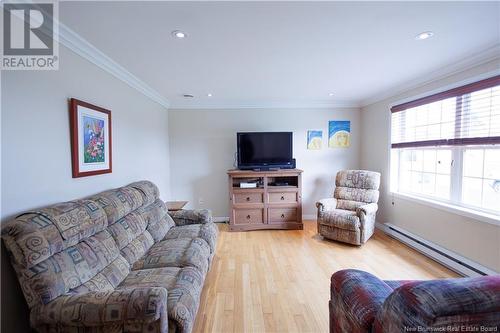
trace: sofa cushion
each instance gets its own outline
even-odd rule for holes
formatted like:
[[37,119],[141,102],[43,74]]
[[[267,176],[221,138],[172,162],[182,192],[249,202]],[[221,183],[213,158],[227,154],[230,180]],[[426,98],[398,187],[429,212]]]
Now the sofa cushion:
[[172,218],[168,215],[168,211],[165,203],[162,200],[158,199],[153,203],[139,208],[137,211],[144,219],[147,223],[147,229],[155,241],[156,242],[161,241],[170,228],[174,226],[175,224]]
[[168,299],[167,304],[169,320],[169,331],[191,332],[195,319],[198,308],[205,275],[197,269],[192,267],[169,267],[162,268],[138,270],[130,272],[129,276],[119,285],[118,290],[142,287],[162,287],[168,289]]
[[7,249],[11,252],[17,264],[28,269],[45,260],[56,253],[76,244],[81,240],[94,235],[107,227],[107,219],[104,211],[95,202],[88,200],[78,200],[74,201],[61,203],[36,211],[23,214],[5,224],[2,229],[2,237],[6,244]]
[[110,264],[88,281],[84,283],[78,287],[73,289],[69,291],[69,294],[73,294],[82,293],[93,291],[101,291],[112,290],[116,288],[125,278],[130,272],[130,266],[128,262],[120,255]]
[[159,190],[157,186],[153,183],[149,181],[140,181],[129,184],[128,186],[136,189],[141,192],[142,197],[143,199],[143,203],[144,205],[148,205],[152,203],[157,199],[159,198]]
[[108,220],[108,224],[111,225],[129,213],[143,205],[143,198],[141,192],[134,188],[130,187],[123,187],[106,191],[90,197],[89,199],[94,201],[102,207],[106,213]]
[[148,231],[144,231],[141,235],[134,239],[126,246],[120,251],[121,255],[128,261],[130,265],[134,264],[137,260],[143,256],[153,246],[154,242],[153,238],[151,236]]
[[214,253],[218,234],[217,226],[213,223],[206,224],[197,224],[181,226],[174,227],[169,230],[164,239],[179,239],[186,238],[190,239],[197,238],[201,238],[207,242],[210,247],[211,253]]
[[210,247],[203,239],[199,238],[190,239],[187,238],[183,239],[170,239],[162,241],[153,245],[146,255],[131,265],[133,270],[167,267],[195,267],[205,274],[208,270],[210,255]]
[[336,209],[336,210],[325,212],[323,214],[323,218],[320,223],[323,224],[346,230],[355,231],[359,231],[360,227],[360,220],[355,211]]
[[110,226],[108,228],[116,242],[119,249],[122,249],[146,230],[147,223],[142,216],[134,211],[128,214]]
[[119,255],[119,251],[109,231],[105,230],[75,245],[55,254],[44,261],[28,269],[24,269],[14,266],[18,273],[19,281],[29,306],[41,303],[45,304],[90,280],[98,273],[115,260]]

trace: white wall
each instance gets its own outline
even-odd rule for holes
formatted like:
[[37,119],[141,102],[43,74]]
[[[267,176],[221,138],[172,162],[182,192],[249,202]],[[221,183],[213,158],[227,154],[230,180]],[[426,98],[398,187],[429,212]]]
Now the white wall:
[[[346,168],[357,168],[359,163],[360,125],[358,109],[238,109],[236,110],[169,110],[169,121],[171,168],[171,188],[172,198],[180,200],[189,200],[191,207],[201,207],[213,209],[214,216],[225,217],[229,216],[228,207],[228,195],[227,170],[233,168],[234,155],[236,150],[236,132],[241,131],[294,131],[294,156],[297,161],[297,167],[304,170],[303,177],[303,215],[316,215],[315,200],[331,196],[334,185],[334,176],[338,170]],[[328,120],[351,120],[351,147],[342,149],[327,148]],[[311,129],[323,129],[323,150],[306,150],[306,132]],[[204,200],[204,204],[199,205],[199,198]]]
[[[24,210],[82,197],[110,188],[122,186],[136,180],[149,179],[158,185],[163,198],[169,198],[169,166],[168,117],[167,110],[102,70],[61,46],[60,54],[61,62],[59,71],[6,71],[2,73],[2,209],[1,216],[2,220]],[[113,173],[73,179],[71,173],[71,161],[68,100],[72,97],[112,110],[113,160]]]
[[[82,58],[61,47],[60,52],[60,69],[56,71],[3,71],[1,81],[2,86],[1,143],[1,222],[20,212],[54,203],[83,197],[110,188],[122,186],[136,180],[149,179],[158,185],[164,199],[169,198],[169,155],[167,110]],[[73,179],[71,175],[71,163],[68,100],[71,96],[112,110],[113,162],[113,173],[102,175]],[[2,250],[1,286],[1,330],[7,332],[29,332],[29,312],[15,275],[4,250]]]
[[440,89],[444,89],[451,85],[498,70],[500,61],[485,64],[407,92],[368,106],[362,109],[361,116],[361,125],[363,133],[361,137],[361,167],[381,172],[383,176],[383,181],[381,187],[380,208],[377,218],[378,222],[383,223],[388,222],[406,229],[422,237],[492,269],[500,272],[500,227],[411,201],[406,199],[392,198],[389,192],[389,153],[390,131],[390,106],[403,100]]

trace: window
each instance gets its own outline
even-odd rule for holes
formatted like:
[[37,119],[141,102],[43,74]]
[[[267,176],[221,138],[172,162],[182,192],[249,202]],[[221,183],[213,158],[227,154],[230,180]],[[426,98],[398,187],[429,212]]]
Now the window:
[[396,106],[392,108],[391,147],[391,191],[401,193],[405,193],[500,215],[500,75],[488,79]]

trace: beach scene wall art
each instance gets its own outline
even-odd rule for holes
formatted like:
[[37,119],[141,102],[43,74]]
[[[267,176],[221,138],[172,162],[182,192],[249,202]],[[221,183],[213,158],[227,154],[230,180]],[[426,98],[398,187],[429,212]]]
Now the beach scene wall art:
[[338,121],[332,120],[334,121],[329,121],[329,133],[328,146],[331,148],[345,148],[350,147],[350,121]]
[[322,147],[322,143],[323,131],[321,130],[308,130],[307,133],[307,149],[310,150],[320,150]]

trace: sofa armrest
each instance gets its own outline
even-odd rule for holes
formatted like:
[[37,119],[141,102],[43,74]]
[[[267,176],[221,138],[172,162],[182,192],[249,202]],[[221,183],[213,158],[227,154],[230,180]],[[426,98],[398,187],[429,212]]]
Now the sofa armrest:
[[161,327],[165,328],[164,332],[168,332],[167,297],[167,289],[156,287],[143,287],[130,289],[102,291],[95,291],[78,294],[60,296],[47,304],[35,306],[31,312],[31,323],[34,328],[41,326],[52,325],[74,327],[88,327],[126,324],[146,324],[155,322],[159,320]]
[[361,216],[362,214],[367,215],[373,215],[377,212],[378,208],[378,205],[375,203],[371,203],[358,207],[356,210],[358,216]]
[[316,206],[318,209],[318,213],[321,213],[326,211],[330,211],[336,209],[337,205],[337,199],[333,198],[324,198],[326,199],[322,199],[317,202],[316,201]]
[[421,328],[427,331],[442,331],[451,323],[458,328],[462,325],[472,328],[495,326],[500,322],[500,275],[471,278],[447,279],[413,282],[408,283],[396,289],[393,294],[388,297],[376,319],[374,327],[376,332],[399,332],[405,328]]
[[352,269],[346,269],[334,273],[331,278],[330,325],[334,332],[370,332],[377,313],[381,308],[383,303],[388,296],[392,293],[393,289],[384,282],[368,272]]
[[187,210],[169,211],[168,213],[172,218],[177,226],[187,225],[194,224],[204,224],[212,222],[212,211],[205,209],[199,210]]

